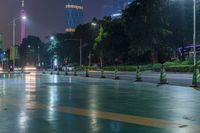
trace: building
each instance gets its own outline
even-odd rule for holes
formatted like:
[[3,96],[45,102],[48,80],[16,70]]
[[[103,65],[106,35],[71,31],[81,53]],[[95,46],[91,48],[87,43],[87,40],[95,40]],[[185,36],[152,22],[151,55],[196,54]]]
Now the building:
[[113,19],[118,18],[120,18],[122,15],[122,11],[128,7],[134,0],[114,0],[113,8],[113,12],[111,16]]
[[20,42],[22,43],[23,40],[26,36],[26,26],[25,21],[26,13],[24,8],[25,6],[25,1],[23,0],[21,0],[21,9],[20,14],[21,22],[20,20],[21,25],[20,32]]
[[75,32],[76,27],[80,24],[83,23],[83,0],[65,0],[65,32]]

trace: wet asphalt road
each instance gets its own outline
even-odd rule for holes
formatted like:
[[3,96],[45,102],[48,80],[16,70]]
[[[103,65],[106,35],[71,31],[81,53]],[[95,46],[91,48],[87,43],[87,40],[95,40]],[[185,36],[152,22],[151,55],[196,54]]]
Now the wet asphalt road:
[[77,77],[71,76],[32,73],[30,74],[4,74],[0,75],[0,133],[200,133],[200,91],[187,87],[165,85],[159,86],[155,84],[141,82],[137,83],[131,81],[121,80],[114,80],[106,79]]

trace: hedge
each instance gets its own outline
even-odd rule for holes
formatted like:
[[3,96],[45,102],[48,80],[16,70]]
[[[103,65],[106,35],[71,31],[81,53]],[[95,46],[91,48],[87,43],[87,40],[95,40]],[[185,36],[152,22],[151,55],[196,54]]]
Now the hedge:
[[166,71],[173,72],[193,72],[194,66],[192,65],[174,65],[176,66],[172,66],[166,67]]
[[[165,63],[164,65],[166,69],[166,71],[171,72],[193,72],[194,66],[192,65],[178,65],[171,63]],[[158,63],[159,64],[150,65],[146,65],[140,66],[141,70],[141,71],[150,70],[158,71],[159,72],[162,66],[162,64]],[[119,71],[128,71],[132,72],[136,71],[137,66],[117,66],[117,68]],[[81,67],[77,67],[77,69],[81,70],[85,70],[87,68],[91,70],[96,70],[98,69],[94,66],[85,66]],[[116,67],[116,66],[106,66],[102,68],[106,71],[114,71]],[[200,66],[199,67],[200,69]]]
[[81,70],[85,70],[86,68],[90,70],[94,70],[98,69],[94,66],[80,66],[82,67],[79,66],[77,67],[76,68],[76,69]]
[[[102,68],[107,71],[114,71],[116,67],[118,70],[119,71],[136,71],[137,66],[116,66],[118,67],[114,66],[106,66]],[[141,69],[142,69],[142,68],[141,67]]]

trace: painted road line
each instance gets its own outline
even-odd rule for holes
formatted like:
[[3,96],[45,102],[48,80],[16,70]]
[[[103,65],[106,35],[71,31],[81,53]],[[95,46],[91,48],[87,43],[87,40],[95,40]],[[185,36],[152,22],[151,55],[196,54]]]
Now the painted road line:
[[6,105],[8,105],[8,104],[17,106],[22,107],[22,104],[28,110],[35,110],[39,109],[44,110],[49,110],[57,112],[66,113],[74,115],[83,116],[92,118],[109,120],[113,121],[117,121],[136,125],[152,127],[156,128],[160,128],[170,130],[177,131],[177,133],[186,133],[185,130],[188,133],[200,133],[200,125],[196,125],[193,123],[176,122],[176,121],[165,120],[152,118],[140,116],[131,115],[115,113],[107,112],[100,111],[87,109],[70,107],[62,106],[48,106],[50,105],[34,102],[26,101],[25,103],[23,102],[18,103],[17,100],[10,100],[12,99],[6,100]]
[[115,113],[98,111],[87,109],[77,108],[61,106],[49,106],[44,104],[36,103],[26,103],[30,105],[28,108],[47,110],[50,110],[65,113],[76,115],[89,117],[94,118],[103,119],[107,120],[118,121],[126,123],[152,127],[159,128],[179,130],[196,131],[200,132],[200,125],[187,124],[185,123],[178,122],[166,120],[157,119],[145,117],[130,115]]

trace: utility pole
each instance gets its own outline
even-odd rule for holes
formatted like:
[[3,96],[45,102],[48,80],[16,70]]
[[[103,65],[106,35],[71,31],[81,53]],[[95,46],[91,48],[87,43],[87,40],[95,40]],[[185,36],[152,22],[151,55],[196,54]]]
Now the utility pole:
[[89,66],[91,66],[91,52],[89,52],[89,57],[88,55],[89,61]]
[[194,21],[193,27],[194,25],[193,29],[194,27],[193,32],[194,32],[193,35],[193,40],[194,54],[194,65],[195,67],[197,62],[196,59],[196,0],[194,0],[194,9],[193,7],[194,11],[193,16],[194,14],[193,18],[194,18],[193,22]]
[[82,65],[82,39],[80,39],[80,68]]
[[13,17],[13,70],[14,72],[15,64],[15,43],[16,41],[15,39],[16,35],[15,37],[16,31],[16,19],[17,18]]

